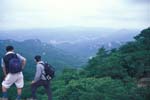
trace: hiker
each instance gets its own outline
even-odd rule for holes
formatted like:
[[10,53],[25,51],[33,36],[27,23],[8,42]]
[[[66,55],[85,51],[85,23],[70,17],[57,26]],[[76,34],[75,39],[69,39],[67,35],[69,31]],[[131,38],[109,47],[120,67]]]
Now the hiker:
[[4,78],[2,84],[2,100],[8,100],[7,90],[15,83],[15,84],[17,88],[17,95],[16,100],[21,100],[22,89],[24,85],[23,75],[22,70],[25,66],[26,62],[26,59],[22,56],[19,54],[14,52],[14,47],[12,46],[7,46],[6,49],[6,53],[4,57],[2,59],[1,65],[3,70],[4,76]]
[[31,83],[32,97],[33,98],[29,100],[37,100],[36,95],[36,91],[38,87],[43,86],[45,89],[48,96],[48,100],[52,100],[51,90],[50,85],[50,80],[47,80],[46,76],[45,78],[44,64],[44,63],[41,59],[41,57],[42,56],[38,55],[34,57],[36,64],[36,71],[34,79]]

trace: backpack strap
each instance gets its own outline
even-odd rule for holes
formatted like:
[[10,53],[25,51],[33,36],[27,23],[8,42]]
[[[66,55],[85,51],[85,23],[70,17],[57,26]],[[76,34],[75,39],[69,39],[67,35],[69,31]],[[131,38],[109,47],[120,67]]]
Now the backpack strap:
[[40,64],[44,66],[44,63],[38,63]]

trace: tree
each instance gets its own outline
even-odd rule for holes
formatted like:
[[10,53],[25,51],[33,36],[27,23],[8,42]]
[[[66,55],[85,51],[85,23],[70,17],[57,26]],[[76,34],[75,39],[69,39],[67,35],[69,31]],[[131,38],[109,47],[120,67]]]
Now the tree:
[[140,34],[136,36],[135,37],[136,41],[141,45],[142,49],[149,50],[150,50],[150,26],[149,28],[142,30]]

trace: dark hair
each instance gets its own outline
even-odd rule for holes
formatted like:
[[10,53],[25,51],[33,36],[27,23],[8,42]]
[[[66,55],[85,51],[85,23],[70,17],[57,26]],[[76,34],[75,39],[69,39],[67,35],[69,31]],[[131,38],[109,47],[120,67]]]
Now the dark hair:
[[6,51],[8,51],[6,52],[14,50],[14,47],[10,45],[6,47]]
[[36,55],[34,58],[37,62],[41,61],[41,56],[40,55]]

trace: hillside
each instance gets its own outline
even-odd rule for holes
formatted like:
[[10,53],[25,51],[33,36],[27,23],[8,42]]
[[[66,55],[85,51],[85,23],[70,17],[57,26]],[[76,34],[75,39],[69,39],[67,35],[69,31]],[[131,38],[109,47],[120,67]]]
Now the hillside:
[[[62,74],[58,79],[54,81],[53,92],[54,96],[54,100],[149,100],[150,98],[150,83],[148,79],[150,78],[150,28],[148,28],[143,30],[142,29],[141,33],[134,37],[135,40],[127,43],[123,45],[119,48],[115,50],[112,50],[108,52],[105,48],[100,48],[97,53],[96,56],[89,60],[87,66],[84,68],[79,70],[75,69],[65,69]],[[141,80],[142,82],[144,81],[145,82],[141,84]]]

